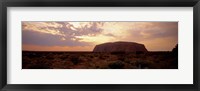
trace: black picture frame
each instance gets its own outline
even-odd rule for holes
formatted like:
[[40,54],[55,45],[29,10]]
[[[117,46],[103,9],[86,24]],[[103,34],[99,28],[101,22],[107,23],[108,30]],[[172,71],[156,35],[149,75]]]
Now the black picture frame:
[[[200,32],[198,32],[200,29],[200,0],[101,0],[97,1],[93,0],[2,0],[0,3],[0,36],[1,41],[0,42],[1,47],[0,48],[0,89],[4,91],[28,91],[43,90],[50,91],[48,90],[63,91],[67,91],[65,90],[74,91],[79,91],[84,90],[91,91],[95,90],[98,91],[103,90],[108,91],[112,90],[119,91],[199,91],[200,84],[199,86],[199,84],[200,64],[198,55],[200,50],[199,49],[199,38]],[[193,23],[194,21],[193,30],[193,36],[194,44],[193,48],[194,48],[193,63],[194,71],[193,78],[194,84],[140,84],[132,84],[134,85],[128,84],[85,84],[87,85],[81,84],[77,84],[75,85],[71,84],[65,85],[51,84],[39,84],[35,85],[27,84],[7,84],[7,7],[26,7],[66,7],[70,6],[71,7],[89,7],[87,6],[94,7],[159,7],[193,7]]]

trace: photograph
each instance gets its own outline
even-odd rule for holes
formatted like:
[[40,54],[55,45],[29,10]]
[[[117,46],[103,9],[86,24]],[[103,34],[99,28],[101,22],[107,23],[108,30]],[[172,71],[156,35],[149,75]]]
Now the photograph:
[[106,91],[112,90],[121,91],[190,91],[199,90],[199,85],[200,79],[198,79],[200,65],[199,56],[200,14],[200,0],[124,0],[103,0],[99,1],[93,0],[3,0],[0,4],[0,20],[2,20],[0,27],[2,31],[0,33],[1,55],[0,70],[0,90],[5,91],[15,90],[26,91],[40,90],[65,91],[71,90],[78,91],[82,90],[93,91],[105,90]]
[[22,69],[178,69],[178,21],[21,21],[22,43]]

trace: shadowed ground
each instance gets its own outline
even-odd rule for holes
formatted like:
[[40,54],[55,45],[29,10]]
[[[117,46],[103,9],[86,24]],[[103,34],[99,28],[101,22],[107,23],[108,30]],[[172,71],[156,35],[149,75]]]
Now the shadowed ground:
[[116,52],[112,53],[84,52],[43,52],[23,51],[22,54],[22,68],[25,69],[178,69],[178,51],[177,53],[175,49],[174,51],[176,52],[158,52],[138,53],[130,53]]

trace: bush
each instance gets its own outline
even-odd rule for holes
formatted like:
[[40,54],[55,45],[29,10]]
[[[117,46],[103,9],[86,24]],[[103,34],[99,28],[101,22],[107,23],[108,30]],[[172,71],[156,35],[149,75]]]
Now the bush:
[[110,63],[109,66],[108,64],[109,68],[114,69],[122,69],[124,66],[123,62],[119,61],[115,61],[117,62]]
[[74,55],[70,57],[71,62],[75,65],[79,63],[79,56]]

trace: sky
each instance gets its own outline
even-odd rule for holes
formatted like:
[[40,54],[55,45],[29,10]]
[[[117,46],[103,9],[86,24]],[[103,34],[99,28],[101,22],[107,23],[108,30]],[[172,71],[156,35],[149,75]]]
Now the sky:
[[145,45],[145,46],[148,51],[170,51],[174,48],[177,43],[178,45],[178,22],[93,22],[95,21],[87,22],[78,22],[56,21],[47,21],[43,22],[29,21],[23,21],[22,24],[22,50],[37,51],[92,51],[96,45],[103,43],[110,42],[123,41],[140,43]]

